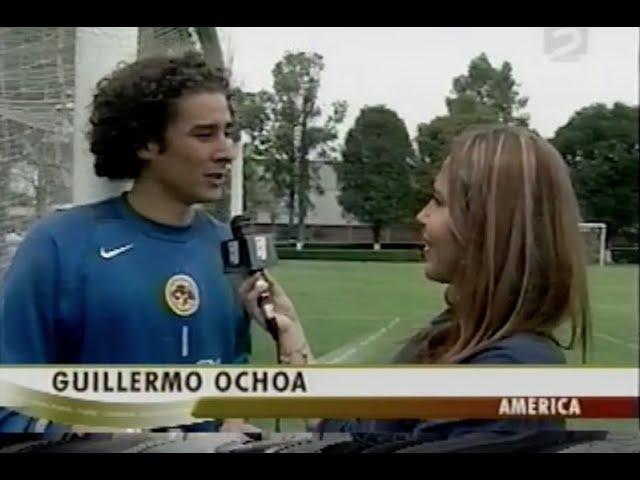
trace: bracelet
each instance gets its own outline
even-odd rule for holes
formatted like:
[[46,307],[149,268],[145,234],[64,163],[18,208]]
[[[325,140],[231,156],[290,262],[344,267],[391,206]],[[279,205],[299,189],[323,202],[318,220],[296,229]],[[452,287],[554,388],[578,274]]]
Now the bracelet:
[[292,364],[294,355],[298,355],[301,357],[299,362],[296,363],[305,365],[309,363],[309,358],[310,354],[309,347],[307,342],[304,338],[302,344],[297,348],[292,351],[286,354],[280,353],[280,362],[284,364]]

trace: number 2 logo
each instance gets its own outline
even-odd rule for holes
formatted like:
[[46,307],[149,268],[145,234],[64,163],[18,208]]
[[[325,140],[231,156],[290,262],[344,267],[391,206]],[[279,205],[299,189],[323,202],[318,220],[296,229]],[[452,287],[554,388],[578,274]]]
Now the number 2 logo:
[[552,61],[574,61],[587,52],[587,41],[588,37],[586,28],[570,27],[551,27],[544,30],[544,53],[548,55]]

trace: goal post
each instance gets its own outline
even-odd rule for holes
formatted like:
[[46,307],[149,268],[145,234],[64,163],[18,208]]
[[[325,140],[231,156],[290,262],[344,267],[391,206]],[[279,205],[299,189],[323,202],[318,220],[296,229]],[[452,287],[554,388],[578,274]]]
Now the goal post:
[[580,232],[585,236],[585,243],[587,250],[588,257],[590,262],[596,261],[600,266],[604,266],[607,262],[606,251],[607,253],[606,245],[607,227],[605,223],[599,222],[583,222],[579,224]]

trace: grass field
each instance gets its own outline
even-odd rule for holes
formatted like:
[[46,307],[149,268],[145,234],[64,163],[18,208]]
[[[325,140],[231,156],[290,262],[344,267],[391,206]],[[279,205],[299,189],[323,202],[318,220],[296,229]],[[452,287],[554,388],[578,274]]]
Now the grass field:
[[[443,286],[424,280],[421,264],[411,263],[337,262],[311,261],[282,261],[272,272],[282,284],[294,302],[303,321],[315,355],[325,362],[358,364],[387,363],[394,351],[403,341],[443,307]],[[620,266],[600,267],[589,267],[589,282],[594,332],[590,364],[602,366],[638,366],[638,266]],[[274,359],[273,345],[263,332],[254,330],[254,363],[272,363]],[[570,363],[580,363],[580,352],[568,352],[567,357]]]
[[[303,322],[315,356],[324,363],[351,364],[386,364],[400,344],[442,308],[444,287],[424,279],[421,264],[403,263],[298,261],[282,261],[272,272],[285,288],[294,302]],[[638,266],[621,266],[599,267],[589,267],[589,282],[593,320],[593,349],[589,364],[600,366],[633,367],[638,365]],[[569,428],[590,430],[637,431],[637,420],[576,420],[569,422]],[[254,328],[253,341],[253,363],[273,364],[275,357],[273,342],[258,328]],[[301,420],[282,421],[283,431],[302,431],[304,427]],[[274,426],[273,421],[265,419],[249,419],[251,423],[271,432]],[[567,360],[573,364],[580,364],[580,351],[567,352]]]

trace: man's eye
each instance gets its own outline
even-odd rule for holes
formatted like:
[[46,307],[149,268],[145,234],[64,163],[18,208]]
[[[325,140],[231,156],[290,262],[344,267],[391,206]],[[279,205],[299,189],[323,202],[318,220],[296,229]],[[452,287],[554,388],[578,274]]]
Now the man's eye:
[[224,133],[225,137],[228,138],[235,138],[240,135],[239,134],[238,127],[234,125],[230,125],[225,128]]

